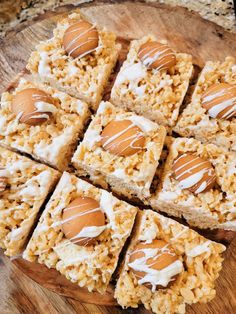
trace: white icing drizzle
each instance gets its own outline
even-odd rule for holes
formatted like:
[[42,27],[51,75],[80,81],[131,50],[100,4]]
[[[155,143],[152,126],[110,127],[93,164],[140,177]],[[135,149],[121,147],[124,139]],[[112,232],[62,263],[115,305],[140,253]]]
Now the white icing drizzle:
[[[205,174],[208,173],[209,178],[200,184],[200,185],[195,192],[195,193],[199,193],[205,190],[206,187],[214,180],[215,180],[214,173],[212,168],[209,168],[208,161],[203,160],[202,162],[197,162],[196,164],[193,162],[199,158],[198,156],[195,157],[188,162],[184,162],[181,166],[181,162],[180,165],[175,170],[176,176],[176,180],[179,180],[179,184],[181,189],[187,189],[193,186],[202,180]],[[196,173],[194,173],[183,179],[180,178],[186,174],[190,174],[191,172],[192,171],[200,166],[203,166],[205,163],[205,168],[204,168]],[[176,163],[181,159],[182,159],[188,154],[184,154],[179,157],[178,157],[175,162]],[[185,167],[188,168],[184,171],[180,170]],[[192,163],[192,164],[191,168],[187,166]]]
[[[160,70],[161,68],[163,69],[168,67],[162,67],[166,64],[169,63],[169,59],[164,62],[162,62],[163,59],[174,56],[175,54],[174,52],[170,50],[170,48],[166,46],[165,48],[163,45],[163,48],[158,47],[154,47],[154,48],[149,50],[142,58],[142,61],[145,66],[150,67],[153,63],[159,59],[160,63],[161,63],[160,66],[155,70]],[[148,47],[144,48],[138,53],[141,54],[142,54],[143,50],[146,50],[147,48]],[[151,57],[151,53],[152,54],[155,53],[153,57]],[[169,53],[165,53],[168,51],[169,51]]]
[[116,230],[116,226],[115,215],[113,209],[114,206],[116,202],[116,200],[112,195],[112,194],[104,190],[102,190],[101,194],[100,203],[100,207],[106,215],[109,221],[109,223],[110,227],[114,230]]
[[171,255],[175,254],[169,250],[165,245],[163,248],[149,248],[137,250],[132,252],[132,254],[139,252],[141,252],[145,255],[136,259],[132,262],[127,265],[135,270],[141,272],[145,272],[144,276],[138,280],[138,284],[150,283],[152,286],[152,292],[156,291],[156,286],[159,285],[166,287],[176,274],[177,275],[183,271],[183,265],[181,261],[177,260],[166,267],[160,270],[156,270],[151,268],[152,264],[148,265],[146,264],[147,260],[151,258],[155,260],[163,254],[166,253]]
[[144,133],[149,132],[155,130],[157,130],[159,126],[155,123],[146,118],[141,116],[134,115],[129,117],[128,116],[128,120],[132,121],[134,125],[138,126]]
[[216,118],[220,113],[221,112],[225,109],[231,106],[233,106],[228,110],[226,111],[222,117],[223,118],[229,118],[235,114],[236,110],[236,97],[233,98],[228,100],[227,100],[217,105],[215,105],[208,110],[209,113],[211,117]]
[[77,243],[79,242],[81,238],[95,238],[101,234],[106,228],[106,225],[102,226],[91,226],[85,227],[74,237],[70,239],[73,243]]
[[221,118],[229,118],[235,114],[236,112],[236,97],[232,96],[231,95],[231,91],[235,89],[235,85],[231,87],[227,88],[222,88],[221,90],[214,93],[210,93],[210,94],[205,96],[202,102],[203,105],[208,102],[217,101],[218,98],[221,97],[229,95],[231,98],[226,100],[219,103],[213,104],[214,105],[210,108],[208,110],[209,115],[214,118],[217,118],[218,115],[227,108],[229,108],[224,114]]
[[0,167],[0,177],[8,178],[9,176],[9,171],[6,169],[1,169]]
[[114,85],[118,85],[124,83],[122,82],[129,81],[140,80],[146,76],[146,69],[141,62],[139,62],[127,66],[121,69],[121,70],[118,74]]
[[48,52],[42,51],[39,52],[40,56],[40,60],[38,66],[38,71],[39,75],[44,76],[51,76],[51,69],[49,65],[49,57],[47,53]]
[[201,244],[196,246],[187,252],[186,255],[190,257],[196,257],[206,252],[209,252],[210,250],[209,246],[211,242],[209,241],[207,241]]

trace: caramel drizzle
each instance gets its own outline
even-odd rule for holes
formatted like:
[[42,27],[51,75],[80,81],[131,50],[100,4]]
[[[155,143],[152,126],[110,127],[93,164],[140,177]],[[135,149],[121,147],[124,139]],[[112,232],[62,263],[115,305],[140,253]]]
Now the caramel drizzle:
[[[232,96],[232,92],[236,87],[234,86],[227,88],[222,88],[222,90],[214,93],[213,94],[209,94],[207,93],[202,102],[202,104],[204,104],[213,101],[213,102],[212,106],[208,109],[208,111],[211,117],[216,118],[217,118],[222,111],[228,108],[221,118],[229,119],[230,118],[236,113],[236,96]],[[217,103],[218,96],[219,97],[223,96],[230,96],[231,98],[227,100]]]

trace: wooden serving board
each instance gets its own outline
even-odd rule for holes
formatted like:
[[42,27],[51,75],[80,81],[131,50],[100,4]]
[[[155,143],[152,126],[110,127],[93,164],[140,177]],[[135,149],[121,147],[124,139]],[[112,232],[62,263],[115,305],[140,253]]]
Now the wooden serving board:
[[[167,39],[172,47],[178,51],[192,54],[196,67],[201,68],[207,60],[222,60],[229,55],[235,55],[236,47],[236,35],[226,31],[221,27],[211,22],[204,20],[196,13],[191,13],[182,7],[173,7],[157,4],[148,4],[118,1],[123,3],[109,4],[99,1],[91,4],[82,6],[80,10],[99,25],[117,33],[119,42],[124,46],[120,58],[120,64],[125,57],[129,40],[133,38],[138,38],[148,33],[152,33],[161,39]],[[31,52],[39,41],[50,37],[56,22],[64,14],[74,8],[73,6],[65,6],[60,8],[55,12],[48,12],[37,19],[10,32],[0,43],[0,92],[12,85],[19,72],[24,71],[27,60]],[[109,306],[116,305],[113,295],[115,286],[110,285],[105,296],[97,293],[89,293],[86,289],[80,288],[63,277],[56,271],[39,264],[26,262],[22,259],[17,259],[12,262],[29,277],[44,287],[62,295],[84,302]],[[236,258],[236,238],[227,249],[225,266],[217,283],[217,297],[211,302],[206,305],[198,304],[188,308],[188,313],[214,314],[219,312],[230,314],[236,312],[236,300],[234,294],[236,290],[236,269],[234,265]],[[216,240],[228,243],[232,241],[234,236],[233,232],[215,231],[211,232],[205,231],[204,235]],[[150,313],[142,308],[131,313]],[[123,311],[117,309],[109,313],[123,313]],[[94,309],[91,313],[97,313]],[[103,313],[108,313],[105,309]]]

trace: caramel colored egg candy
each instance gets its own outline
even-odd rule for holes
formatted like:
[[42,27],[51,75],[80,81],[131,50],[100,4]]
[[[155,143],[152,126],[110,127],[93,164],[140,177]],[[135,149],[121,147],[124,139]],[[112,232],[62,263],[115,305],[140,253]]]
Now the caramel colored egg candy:
[[101,134],[101,140],[103,148],[111,153],[115,155],[127,157],[132,155],[142,150],[145,144],[145,139],[144,135],[142,131],[139,127],[135,125],[129,120],[113,120],[105,127]]
[[132,272],[138,281],[139,284],[142,284],[149,288],[153,290],[160,288],[166,288],[176,279],[178,274],[182,272],[183,268],[182,262],[179,259],[171,245],[165,241],[154,239],[151,243],[141,242],[137,243],[133,250],[130,254],[129,264],[128,264]]
[[6,188],[7,184],[7,179],[8,181],[7,175],[7,171],[5,169],[1,168],[0,169],[0,193],[4,192]]
[[65,235],[65,237],[78,245],[85,246],[93,244],[98,236],[104,231],[105,227],[105,215],[101,210],[97,201],[92,198],[86,197],[78,197],[70,203],[68,207],[63,210],[62,221],[62,230]]
[[152,69],[163,70],[167,70],[174,66],[176,63],[176,58],[175,54],[172,50],[168,45],[159,43],[160,42],[153,41],[149,41],[141,45],[141,46],[138,52],[138,56],[139,58],[145,66]]
[[99,37],[97,29],[90,23],[86,21],[81,21],[74,24],[73,24],[68,28],[66,30],[64,34],[63,40],[63,44],[64,48],[68,55],[74,58],[81,57],[88,54],[93,51],[98,47]]
[[174,178],[179,182],[181,189],[187,189],[192,192],[197,194],[198,193],[204,192],[210,189],[214,186],[216,180],[216,176],[215,171],[212,165],[209,161],[190,153],[186,153],[179,156],[174,162],[172,167],[173,173]]
[[227,119],[231,118],[235,116],[236,116],[236,85],[233,85],[225,83],[219,83],[211,85],[207,90],[206,90],[201,99],[202,107],[206,109],[208,113],[212,118]]
[[56,111],[56,107],[53,105],[53,101],[52,97],[47,94],[43,91],[36,88],[29,88],[21,91],[16,94],[13,99],[12,104],[12,111],[19,117],[19,122],[28,124],[29,125],[37,125],[41,124],[46,121],[51,117],[52,113]]

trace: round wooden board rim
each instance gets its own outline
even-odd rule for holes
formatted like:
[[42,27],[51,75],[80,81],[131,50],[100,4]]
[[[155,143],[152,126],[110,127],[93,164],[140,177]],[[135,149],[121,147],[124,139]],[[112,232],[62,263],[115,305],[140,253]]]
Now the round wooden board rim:
[[[235,55],[236,47],[236,35],[226,31],[221,27],[209,21],[204,20],[196,13],[192,13],[181,7],[174,8],[163,4],[143,3],[116,1],[120,4],[107,4],[106,1],[96,1],[95,3],[91,3],[79,5],[83,12],[93,19],[97,21],[98,25],[107,26],[109,25],[111,30],[116,32],[120,37],[127,38],[137,38],[145,35],[147,29],[152,33],[158,37],[165,37],[175,49],[191,53],[194,57],[194,64],[202,67],[205,61],[210,60],[221,60],[228,55]],[[55,12],[47,12],[32,22],[30,26],[21,30],[22,26],[9,33],[5,39],[1,41],[0,54],[0,74],[2,82],[0,92],[4,90],[18,73],[24,68],[26,61],[36,42],[50,36],[51,32],[50,28],[54,25],[59,16],[76,7],[70,5],[58,8]],[[37,263],[30,263],[20,258],[12,261],[18,268],[30,278],[42,286],[55,292],[61,295],[73,298],[83,302],[111,306],[117,305],[113,295],[114,291],[114,285],[109,285],[107,292],[103,295],[98,294],[97,292],[89,293],[86,288],[81,288],[67,280],[66,278],[53,269],[49,269],[45,266]],[[206,27],[205,32],[201,38],[195,30],[192,36],[187,32],[191,29],[183,27],[185,22],[189,25],[193,25],[201,31]],[[114,19],[108,16],[107,22],[103,15],[113,11],[115,12]],[[155,28],[154,20],[155,14],[161,18],[155,21],[160,24],[160,28]],[[171,36],[177,27],[179,23],[178,31],[173,38]],[[12,51],[14,44],[20,50]],[[173,25],[168,20],[168,16],[172,17]],[[222,51],[223,43],[225,41],[225,49]],[[127,16],[124,18],[127,14],[130,19],[127,24]],[[145,22],[145,16],[151,19]],[[121,28],[125,26],[126,32]],[[171,25],[174,30],[169,30]],[[27,41],[28,36],[32,41]],[[139,23],[143,26],[138,28]]]

